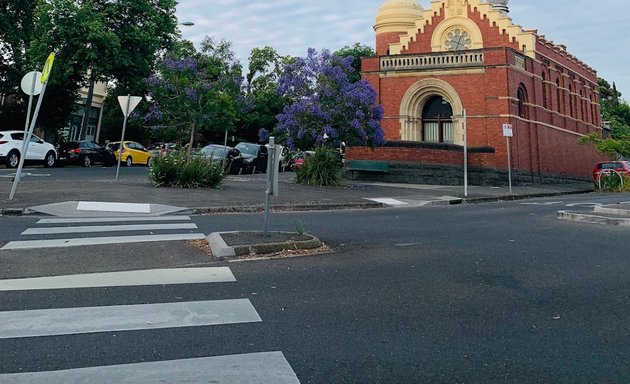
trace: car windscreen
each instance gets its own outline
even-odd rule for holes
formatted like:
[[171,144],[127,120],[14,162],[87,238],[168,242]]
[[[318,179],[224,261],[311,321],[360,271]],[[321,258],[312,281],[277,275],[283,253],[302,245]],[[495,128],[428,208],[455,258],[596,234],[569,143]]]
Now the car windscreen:
[[254,144],[238,143],[235,148],[239,150],[242,153],[252,156],[257,156],[258,154],[258,150],[259,146]]
[[206,147],[202,148],[201,152],[205,155],[212,155],[212,157],[226,157],[227,152],[226,148],[220,147],[216,147],[212,146],[214,147]]

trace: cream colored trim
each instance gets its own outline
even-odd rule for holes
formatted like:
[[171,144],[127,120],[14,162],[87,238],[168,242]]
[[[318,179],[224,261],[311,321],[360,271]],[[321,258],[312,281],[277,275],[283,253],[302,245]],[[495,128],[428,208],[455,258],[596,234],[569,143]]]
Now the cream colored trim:
[[422,108],[429,98],[433,96],[440,96],[450,103],[453,112],[454,140],[454,144],[463,145],[463,135],[462,126],[463,106],[459,97],[456,91],[451,85],[444,81],[437,79],[423,79],[410,86],[401,100],[399,112],[400,132],[401,140],[421,141],[421,137],[417,137],[420,130]]
[[455,29],[461,29],[468,32],[472,41],[472,45],[470,49],[483,49],[483,36],[478,26],[471,20],[465,17],[450,17],[438,24],[433,33],[431,40],[432,51],[435,52],[447,51],[445,44],[446,37],[448,33]]
[[420,72],[416,71],[412,72],[400,72],[396,71],[386,72],[380,72],[379,77],[382,78],[402,78],[407,77],[430,76],[459,75],[483,74],[485,69],[467,69],[465,70],[437,71],[424,71]]
[[[467,13],[466,2],[472,10],[476,9],[481,15],[482,19],[485,17],[490,26],[494,25],[499,28],[500,33],[504,33],[508,35],[509,39],[518,43],[519,51],[532,58],[535,58],[537,35],[532,31],[525,31],[520,25],[512,23],[512,19],[500,11],[495,9],[488,3],[483,0],[432,0],[429,8],[422,11],[422,16],[416,19],[415,25],[407,30],[406,34],[402,35],[399,42],[390,44],[389,51],[391,55],[396,55],[409,48],[409,42],[415,41],[418,33],[423,33],[426,25],[432,25],[433,18],[434,14],[441,15],[443,3],[445,8],[445,20],[441,23],[449,23],[450,18],[461,19],[465,18],[463,13]],[[433,51],[437,51],[437,45],[433,41],[434,37],[432,37],[431,44]],[[460,12],[459,9],[466,9],[466,12]],[[473,28],[468,28],[468,31],[472,33]],[[442,34],[438,34],[438,41]],[[482,39],[477,39],[478,44]],[[475,29],[479,29],[475,24]]]

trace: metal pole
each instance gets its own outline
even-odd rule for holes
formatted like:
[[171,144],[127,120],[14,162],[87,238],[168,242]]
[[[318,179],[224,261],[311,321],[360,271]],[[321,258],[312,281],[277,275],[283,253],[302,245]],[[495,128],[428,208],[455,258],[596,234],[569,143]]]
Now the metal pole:
[[272,170],[274,166],[275,162],[275,139],[273,136],[269,138],[269,143],[267,165],[267,184],[265,194],[265,207],[264,218],[263,235],[267,235],[268,233],[269,212],[270,208],[270,197],[272,193],[272,189],[274,173]]
[[123,146],[126,126],[127,124],[127,120],[129,113],[129,109],[131,101],[131,97],[128,93],[127,99],[127,103],[125,109],[123,126],[122,130],[120,143],[119,148],[119,153],[117,165],[115,181],[118,181],[120,167],[122,156]]
[[511,167],[510,148],[509,140],[509,136],[506,136],[507,151],[508,169],[509,189],[509,193],[512,194],[512,184]]
[[[22,171],[27,152],[28,152],[28,147],[35,125],[36,121],[43,99],[48,82],[47,78],[42,87],[35,110],[32,121],[30,121],[30,127],[26,130],[23,138],[22,151],[19,163],[13,183],[9,198],[9,200],[13,200],[20,178]],[[31,95],[29,102],[29,112],[28,110],[29,117],[27,117],[27,125],[29,120],[30,114],[31,101],[33,96]],[[34,93],[35,83],[37,76],[34,76],[34,80],[32,84],[31,93]]]
[[463,113],[463,121],[464,153],[464,196],[468,198],[468,162],[467,139],[467,118],[466,111],[464,108]]

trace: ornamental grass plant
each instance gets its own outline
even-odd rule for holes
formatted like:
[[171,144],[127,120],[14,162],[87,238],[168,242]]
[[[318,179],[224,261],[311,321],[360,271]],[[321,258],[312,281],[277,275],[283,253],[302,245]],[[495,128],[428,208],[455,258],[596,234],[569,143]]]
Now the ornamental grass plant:
[[337,151],[333,149],[324,147],[318,147],[313,155],[305,159],[304,164],[295,173],[295,183],[316,186],[341,186],[343,183],[343,178],[342,163],[339,155]]
[[184,151],[172,152],[165,156],[161,156],[154,160],[149,173],[149,178],[153,185],[157,187],[203,188],[216,188],[220,186],[224,180],[227,174],[223,163],[210,160],[203,157],[188,157]]
[[625,175],[621,175],[614,173],[606,175],[602,175],[599,185],[596,185],[596,189],[607,192],[630,192],[630,176]]

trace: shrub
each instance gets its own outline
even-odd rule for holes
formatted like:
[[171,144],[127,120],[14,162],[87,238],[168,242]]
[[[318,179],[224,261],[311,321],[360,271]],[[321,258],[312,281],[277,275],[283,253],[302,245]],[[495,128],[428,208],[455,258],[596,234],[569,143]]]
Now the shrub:
[[338,186],[342,185],[343,181],[342,163],[339,155],[337,151],[329,148],[321,147],[316,149],[315,154],[305,159],[304,164],[296,171],[295,178],[295,182],[301,184],[320,186]]
[[227,174],[222,163],[213,161],[202,157],[196,157],[188,158],[186,152],[173,152],[165,156],[158,157],[153,163],[149,175],[149,180],[156,186],[192,188],[217,188],[223,181]]
[[[630,192],[630,176],[624,175],[623,178],[623,187],[622,184],[622,179],[617,173],[612,173],[607,175],[602,175],[600,181],[601,191],[623,191]],[[596,185],[596,189],[600,186]]]

